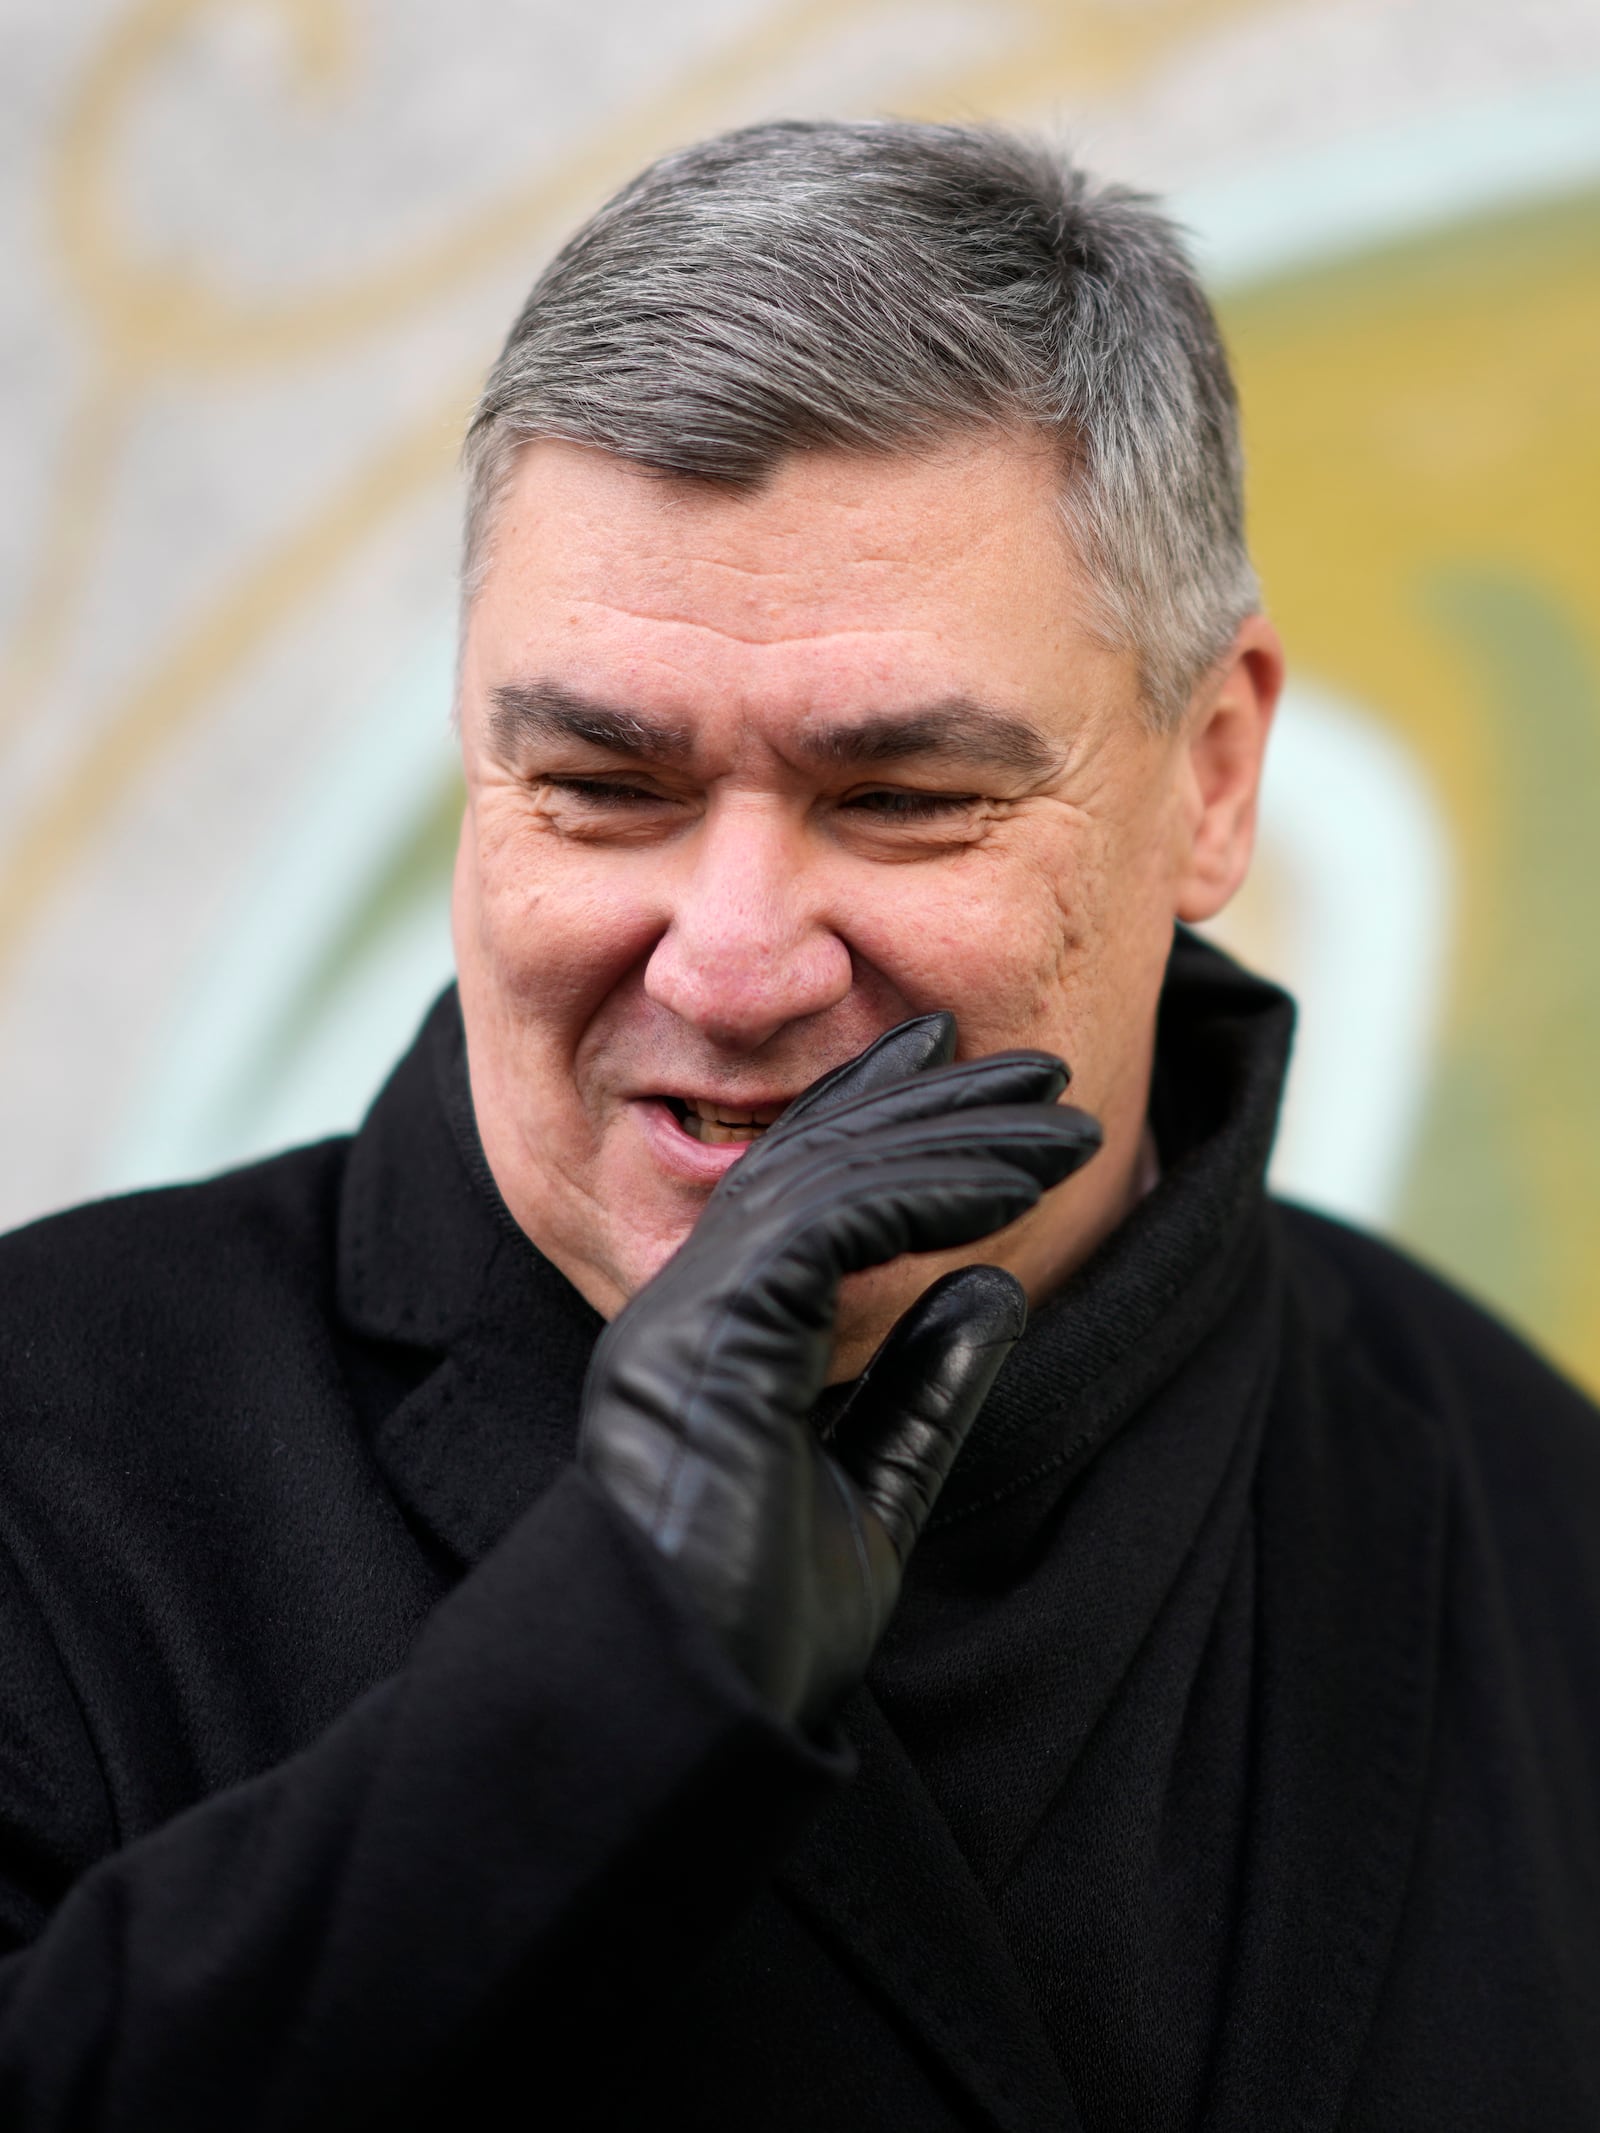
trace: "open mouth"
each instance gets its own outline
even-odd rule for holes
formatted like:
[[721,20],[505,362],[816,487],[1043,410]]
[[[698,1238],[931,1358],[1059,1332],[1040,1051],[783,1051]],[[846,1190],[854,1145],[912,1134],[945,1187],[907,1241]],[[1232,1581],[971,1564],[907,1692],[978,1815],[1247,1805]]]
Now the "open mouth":
[[758,1140],[786,1107],[780,1104],[743,1108],[712,1100],[695,1100],[666,1096],[661,1099],[679,1126],[690,1137],[706,1145],[744,1144]]

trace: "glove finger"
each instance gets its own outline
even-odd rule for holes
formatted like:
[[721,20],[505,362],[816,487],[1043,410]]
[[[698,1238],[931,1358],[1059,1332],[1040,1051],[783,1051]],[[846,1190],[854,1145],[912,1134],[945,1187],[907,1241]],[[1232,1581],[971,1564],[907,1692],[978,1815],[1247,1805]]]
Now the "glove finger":
[[[792,1152],[797,1142],[816,1145],[846,1137],[867,1139],[900,1122],[970,1111],[981,1107],[1055,1103],[1067,1087],[1071,1075],[1063,1060],[1046,1052],[1020,1050],[994,1054],[941,1067],[842,1099],[790,1130],[791,1111],[782,1119],[783,1139]],[[768,1146],[778,1128],[760,1146]]]
[[773,1211],[766,1248],[751,1238],[758,1265],[743,1284],[747,1291],[763,1289],[784,1308],[805,1318],[807,1297],[831,1296],[839,1278],[884,1263],[905,1253],[954,1249],[1004,1228],[1036,1204],[1046,1185],[1021,1164],[972,1152],[948,1152],[931,1157],[926,1153],[854,1167],[843,1180],[836,1172],[817,1181],[818,1189]]
[[1063,1181],[1095,1155],[1103,1140],[1099,1123],[1089,1114],[1069,1106],[1044,1103],[997,1106],[887,1126],[859,1142],[853,1134],[844,1145],[828,1136],[796,1145],[791,1160],[765,1174],[750,1173],[738,1218],[749,1225],[766,1215],[788,1226],[792,1211],[804,1216],[844,1194],[847,1189],[886,1173],[917,1175],[956,1157],[1008,1165],[1046,1190]]
[[899,1160],[923,1155],[932,1160],[957,1151],[999,1160],[1021,1167],[1047,1188],[1063,1181],[1099,1151],[1103,1137],[1099,1120],[1075,1107],[1050,1104],[990,1105],[967,1113],[912,1121],[889,1129],[874,1139],[870,1156],[863,1150],[857,1160],[869,1165],[879,1154]]
[[922,1075],[897,1081],[882,1089],[861,1091],[795,1124],[793,1109],[721,1180],[714,1198],[720,1203],[781,1194],[797,1167],[823,1156],[840,1161],[840,1143],[849,1143],[870,1159],[893,1127],[927,1118],[1004,1106],[1054,1106],[1069,1080],[1068,1068],[1054,1054],[1012,1051],[930,1070]]
[[821,1076],[791,1102],[768,1138],[776,1139],[795,1121],[841,1104],[890,1082],[897,1082],[953,1060],[957,1038],[955,1016],[945,1011],[902,1021],[853,1058]]
[[1020,1283],[1000,1268],[985,1265],[957,1270],[936,1281],[898,1321],[873,1359],[831,1435],[831,1453],[886,1530],[902,1566],[919,1535],[1001,1366],[1026,1325],[1027,1305]]

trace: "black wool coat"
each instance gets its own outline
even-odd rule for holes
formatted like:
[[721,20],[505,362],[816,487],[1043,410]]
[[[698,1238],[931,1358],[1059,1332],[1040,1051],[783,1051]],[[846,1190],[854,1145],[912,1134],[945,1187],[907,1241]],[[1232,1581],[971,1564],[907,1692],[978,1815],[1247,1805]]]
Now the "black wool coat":
[[1600,1418],[1579,1394],[1462,1298],[1375,1241],[1268,1200],[1262,1183],[1288,1041],[1289,1003],[1194,941],[1179,940],[1163,1001],[1155,1105],[1162,1183],[1029,1327],[958,1462],[870,1678],[823,1741],[803,1739],[756,1705],[655,1556],[572,1465],[579,1395],[598,1320],[510,1223],[476,1146],[454,995],[444,997],[360,1132],[205,1184],[89,1206],[0,1243],[0,2129],[182,2133],[517,2125],[1124,2132],[1600,2128]]

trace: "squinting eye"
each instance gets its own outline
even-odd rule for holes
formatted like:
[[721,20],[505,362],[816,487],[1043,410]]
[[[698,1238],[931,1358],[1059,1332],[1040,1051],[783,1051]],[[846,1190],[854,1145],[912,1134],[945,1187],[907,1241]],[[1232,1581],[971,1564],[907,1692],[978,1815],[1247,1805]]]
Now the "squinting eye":
[[663,796],[648,789],[608,780],[565,776],[547,776],[541,781],[547,786],[576,799],[582,804],[598,807],[630,807],[665,804]]
[[923,820],[968,810],[976,804],[977,795],[928,792],[902,788],[876,790],[854,795],[843,803],[847,809],[874,814],[881,819],[907,821]]

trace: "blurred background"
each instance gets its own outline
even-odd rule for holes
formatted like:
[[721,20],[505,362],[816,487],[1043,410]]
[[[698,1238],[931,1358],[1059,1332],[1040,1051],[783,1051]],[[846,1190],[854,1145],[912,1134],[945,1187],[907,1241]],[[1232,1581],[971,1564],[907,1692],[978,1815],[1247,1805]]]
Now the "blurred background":
[[1300,994],[1304,1018],[1277,1170],[1280,1188],[1395,1235],[1491,1300],[1592,1388],[1600,1380],[1600,157],[1600,7],[1587,0],[590,0],[9,0],[0,38],[0,1225],[112,1189],[190,1175],[355,1123],[450,967],[445,905],[458,797],[448,729],[459,432],[474,389],[539,265],[574,222],[650,155],[699,134],[765,115],[1000,116],[1060,135],[1094,171],[1161,191],[1188,227],[1235,353],[1245,407],[1254,547],[1295,671],[1269,777],[1261,865],[1219,934]]

